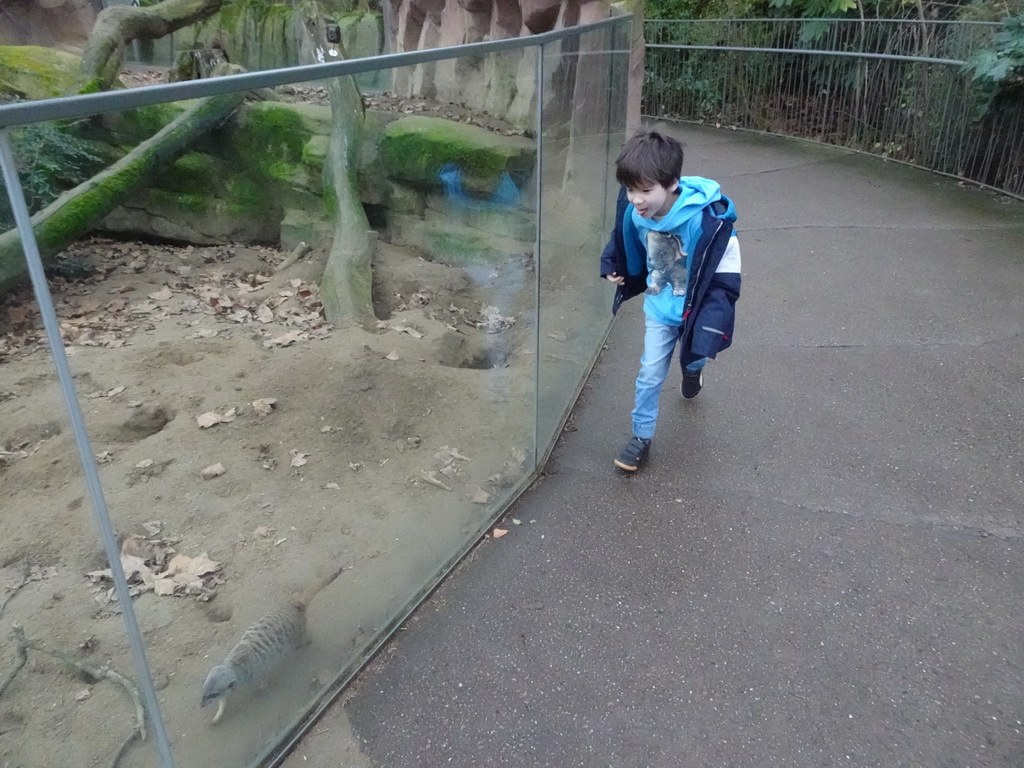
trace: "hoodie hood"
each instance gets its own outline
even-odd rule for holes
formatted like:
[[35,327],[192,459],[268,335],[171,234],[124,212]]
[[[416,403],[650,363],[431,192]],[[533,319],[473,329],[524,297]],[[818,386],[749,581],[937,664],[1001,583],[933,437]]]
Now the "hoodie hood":
[[715,181],[701,177],[680,177],[678,196],[670,211],[660,220],[646,219],[640,216],[635,209],[631,209],[632,221],[638,229],[670,232],[677,230],[695,215],[699,215],[706,205],[721,199],[720,185]]

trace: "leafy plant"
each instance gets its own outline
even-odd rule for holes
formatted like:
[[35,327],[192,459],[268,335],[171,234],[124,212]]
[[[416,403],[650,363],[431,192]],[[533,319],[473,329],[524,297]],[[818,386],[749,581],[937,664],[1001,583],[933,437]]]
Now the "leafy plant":
[[978,51],[963,65],[976,87],[975,119],[979,119],[992,109],[995,101],[1014,92],[1024,91],[1024,14],[1004,20],[1004,29],[993,37],[991,46]]
[[[37,123],[11,129],[10,133],[12,149],[19,171],[19,177],[30,213],[35,213],[56,199],[60,194],[87,179],[102,161],[88,143],[76,135],[70,126],[57,123]],[[14,227],[14,217],[7,194],[0,194],[0,232]]]

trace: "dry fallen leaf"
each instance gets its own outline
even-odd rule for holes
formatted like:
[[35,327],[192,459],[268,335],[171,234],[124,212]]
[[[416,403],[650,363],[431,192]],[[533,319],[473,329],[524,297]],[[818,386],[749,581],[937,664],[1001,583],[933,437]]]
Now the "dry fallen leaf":
[[505,536],[509,531],[505,529],[495,528],[492,532],[493,538],[497,539]]
[[152,547],[147,538],[139,535],[129,535],[122,543],[120,552],[122,556],[127,555],[133,556],[145,559],[152,550]]
[[385,359],[395,361],[399,360],[399,356],[397,352],[393,351],[385,355]]
[[236,418],[237,409],[232,407],[223,414],[219,414],[215,412],[207,412],[196,417],[196,421],[200,428],[208,428],[220,423],[230,423]]
[[275,398],[261,398],[252,402],[252,405],[257,413],[261,415],[267,415],[272,411],[277,401]]
[[291,449],[289,452],[292,457],[290,464],[293,467],[298,467],[306,464],[306,458],[309,454],[301,452],[296,449]]
[[197,424],[201,428],[208,428],[220,423],[222,420],[220,415],[214,412],[207,412],[196,417]]
[[201,475],[204,480],[212,479],[220,476],[224,474],[226,470],[222,463],[218,463],[209,466],[202,470]]
[[173,295],[171,290],[167,285],[155,292],[148,294],[148,298],[149,298],[155,301],[165,301],[170,299]]

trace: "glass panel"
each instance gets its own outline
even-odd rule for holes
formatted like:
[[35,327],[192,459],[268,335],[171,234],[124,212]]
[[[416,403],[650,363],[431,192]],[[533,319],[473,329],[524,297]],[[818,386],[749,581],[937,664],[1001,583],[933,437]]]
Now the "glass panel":
[[[116,764],[118,753],[130,751],[151,765],[158,765],[152,726],[145,744],[134,737],[147,727],[142,716],[144,698],[127,639],[121,608],[114,591],[66,402],[47,345],[40,307],[27,283],[25,264],[6,191],[0,184],[0,270],[5,291],[0,296],[0,511],[0,620],[3,630],[0,650],[0,761],[29,765]],[[38,125],[11,131],[13,146],[22,164],[21,175],[33,212],[43,206],[74,171],[72,156],[61,151],[75,146],[79,135],[73,126]],[[81,319],[94,311],[86,308],[86,263],[70,256],[49,265],[48,275],[65,317]],[[112,409],[116,393],[98,391],[96,410]],[[91,391],[96,384],[86,372],[77,384]],[[105,450],[96,459],[107,464],[113,455]]]
[[612,286],[599,278],[599,257],[611,231],[617,191],[612,164],[625,138],[626,93],[628,62],[628,19],[616,25],[584,33],[579,37],[544,46],[542,61],[542,180],[541,191],[540,292],[538,445],[544,450],[551,444],[601,346],[611,322]]
[[[534,119],[515,97],[522,52],[395,71],[389,96],[367,97],[354,204],[337,215],[350,186],[329,181],[344,176],[329,100],[351,95],[347,84],[313,83],[281,90],[278,100],[180,102],[108,115],[60,128],[93,152],[82,179],[105,167],[115,178],[98,189],[121,189],[133,177],[146,182],[50,261],[53,294],[111,519],[131,560],[134,602],[178,766],[247,766],[269,751],[328,687],[346,674],[480,535],[534,471],[536,401],[535,139],[525,136]],[[101,649],[122,650],[124,630],[110,603],[98,614],[92,598],[108,594],[110,582],[82,577],[104,566],[95,544],[61,516],[73,499],[48,475],[56,466],[30,457],[44,474],[24,485],[25,505],[52,510],[56,523],[28,528],[58,554],[72,586],[62,587],[63,606],[90,606],[78,635],[99,637]],[[48,414],[60,413],[17,356],[1,367],[17,398],[1,407]],[[68,752],[93,736],[76,722],[50,733],[32,728],[31,739]],[[480,87],[471,103],[456,107],[441,97],[477,71]],[[178,159],[138,170],[154,144]],[[3,500],[5,516],[21,509],[17,494]],[[185,129],[195,135],[174,149],[166,143]],[[138,765],[160,764],[136,747]],[[219,128],[218,103],[232,117]],[[489,81],[504,83],[501,95],[483,86]],[[53,365],[41,348],[33,364]],[[156,136],[172,120],[182,130]]]
[[[615,194],[608,168],[622,138],[626,50],[625,25],[561,45],[538,79],[538,47],[375,73],[361,98],[348,79],[285,86],[259,100],[225,95],[12,130],[79,405],[99,476],[98,504],[116,530],[155,687],[177,766],[250,765],[267,757],[323,695],[335,688],[479,537],[533,475],[539,445],[546,447],[605,336],[610,295],[596,276],[596,257],[609,230]],[[16,274],[0,250],[0,405],[1,515],[13,531],[0,539],[0,604],[5,615],[54,648],[109,665],[137,691],[138,679],[70,428],[31,292],[6,288]],[[45,683],[58,706],[14,705],[19,688],[65,662],[19,669],[7,689],[0,726],[17,733],[10,755],[38,754],[37,764],[59,764],[88,745],[90,763],[112,762],[130,721],[116,704],[133,702],[107,678],[64,691]],[[540,287],[537,200],[541,186],[551,201],[543,291]],[[539,182],[537,85],[544,95],[548,172]],[[161,765],[153,737],[130,747],[132,765]],[[17,666],[16,644],[0,650],[2,670]],[[550,296],[550,314],[540,323],[537,301]],[[11,225],[9,206],[0,204],[0,230]],[[67,705],[60,728],[46,720]],[[147,87],[153,78],[129,79],[128,86]]]

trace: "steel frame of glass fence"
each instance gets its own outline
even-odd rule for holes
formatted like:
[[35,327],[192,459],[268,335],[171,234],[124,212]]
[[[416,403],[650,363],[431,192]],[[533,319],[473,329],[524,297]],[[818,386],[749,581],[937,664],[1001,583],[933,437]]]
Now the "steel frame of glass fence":
[[[64,346],[9,137],[10,127],[61,119],[73,119],[180,100],[200,98],[458,58],[537,47],[537,80],[536,133],[538,172],[542,162],[543,50],[548,44],[625,23],[631,15],[620,13],[602,21],[531,36],[322,64],[309,65],[131,89],[0,105],[0,166],[56,370],[101,536],[127,633],[146,713],[162,768],[175,768],[170,742],[157,699],[141,633],[134,611],[118,548]],[[367,659],[371,658],[470,550],[478,537],[474,536],[462,547],[380,632],[372,647],[359,659],[341,671],[307,711],[302,712],[278,740],[255,763],[269,768],[280,765],[299,740],[348,684]],[[534,469],[519,489],[527,487],[537,469],[540,452],[534,427]],[[541,216],[536,217],[535,252],[539,258],[541,242]],[[537,210],[541,210],[542,174],[537,172]],[[535,299],[540,307],[539,265]],[[535,366],[535,381],[539,382],[539,358]],[[479,532],[486,531],[492,521],[488,520]],[[539,346],[540,323],[535,343]],[[612,49],[606,53],[629,53]]]

